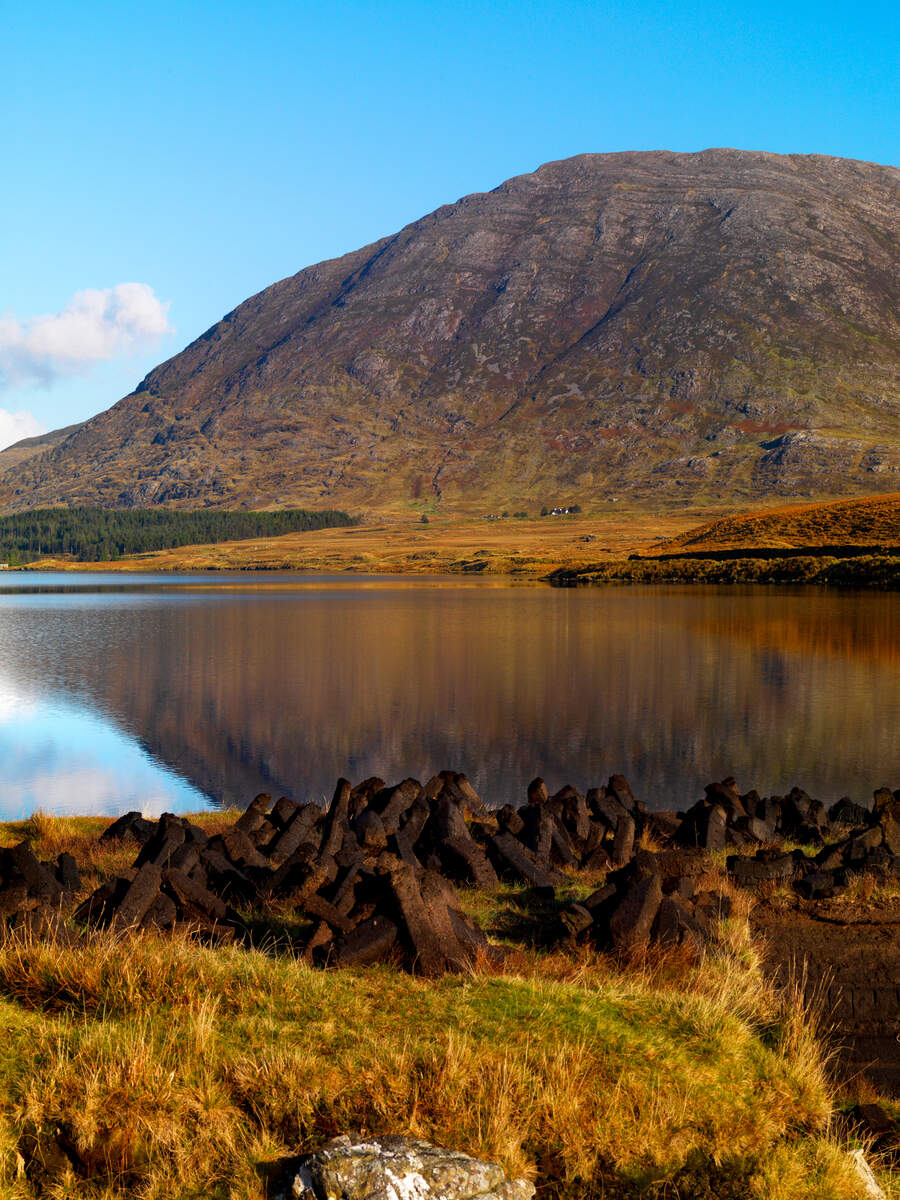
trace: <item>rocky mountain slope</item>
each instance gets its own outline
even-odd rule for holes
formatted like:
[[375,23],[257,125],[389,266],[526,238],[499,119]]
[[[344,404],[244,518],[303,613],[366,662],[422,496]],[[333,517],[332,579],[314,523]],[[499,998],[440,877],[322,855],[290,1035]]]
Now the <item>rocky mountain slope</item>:
[[307,268],[245,302],[181,353],[151,372],[133,394],[25,462],[0,454],[0,508],[11,509],[61,502],[115,505],[311,505],[381,509],[428,505],[474,512],[578,501],[592,506],[622,495],[652,503],[896,491],[900,469],[899,170],[835,158],[711,150],[696,154],[636,153],[579,156],[510,180],[490,193],[468,196],[359,251]]
[[61,443],[77,430],[81,428],[83,423],[78,423],[43,434],[23,439],[0,452],[0,471],[6,471],[19,466],[28,460]]

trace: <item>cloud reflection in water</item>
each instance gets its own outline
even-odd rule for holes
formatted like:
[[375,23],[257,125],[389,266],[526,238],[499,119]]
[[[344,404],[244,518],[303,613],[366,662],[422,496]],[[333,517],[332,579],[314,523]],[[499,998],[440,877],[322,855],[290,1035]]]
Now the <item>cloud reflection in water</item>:
[[900,609],[894,596],[775,588],[600,588],[571,591],[498,585],[498,581],[325,578],[204,578],[202,591],[183,587],[177,578],[146,577],[143,592],[115,592],[123,577],[56,576],[43,583],[96,589],[88,594],[0,595],[0,706],[21,724],[0,726],[0,812],[56,804],[70,811],[200,807],[203,795],[217,803],[245,804],[259,790],[317,800],[331,794],[336,776],[424,777],[443,766],[466,770],[489,802],[520,801],[529,778],[540,772],[554,789],[569,781],[583,789],[622,769],[642,798],[655,807],[685,807],[710,779],[734,772],[741,786],[772,794],[798,784],[829,801],[846,792],[861,800],[876,786],[900,782]]

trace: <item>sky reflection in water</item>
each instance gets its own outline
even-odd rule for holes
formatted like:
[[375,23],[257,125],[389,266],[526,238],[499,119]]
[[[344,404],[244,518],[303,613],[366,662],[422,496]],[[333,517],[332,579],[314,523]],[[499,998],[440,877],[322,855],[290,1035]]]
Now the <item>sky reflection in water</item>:
[[160,765],[134,739],[124,735],[114,724],[83,706],[34,702],[0,692],[0,761],[4,765],[0,789],[0,820],[18,819],[38,809],[62,815],[93,813],[115,814],[135,808],[151,815],[167,811],[197,811],[208,806],[206,797],[175,772]]
[[3,574],[0,578],[0,820],[25,816],[36,808],[63,813],[188,810],[219,803],[245,804],[259,790],[317,799],[330,794],[337,776],[424,777],[448,765],[465,770],[490,803],[520,802],[528,779],[540,772],[553,789],[568,781],[585,788],[622,769],[653,807],[684,807],[709,779],[735,772],[741,786],[771,793],[799,784],[829,800],[845,792],[861,799],[882,783],[900,787],[900,652],[896,597],[796,589],[618,588],[565,591],[504,585],[498,580],[213,577]]

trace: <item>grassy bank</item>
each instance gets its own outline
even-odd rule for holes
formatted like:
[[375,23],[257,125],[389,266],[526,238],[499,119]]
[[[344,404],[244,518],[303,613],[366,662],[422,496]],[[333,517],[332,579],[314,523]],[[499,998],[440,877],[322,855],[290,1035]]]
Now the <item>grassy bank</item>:
[[284,1157],[342,1130],[407,1131],[499,1161],[512,1173],[539,1174],[550,1195],[685,1195],[818,1197],[856,1196],[852,1171],[826,1134],[830,1103],[817,1053],[802,1023],[767,997],[749,961],[715,960],[676,989],[637,973],[611,973],[590,965],[553,975],[552,964],[523,963],[513,972],[419,982],[387,967],[321,973],[285,957],[231,947],[214,950],[145,935],[123,941],[102,937],[78,947],[6,944],[0,952],[0,1013],[6,1033],[0,1065],[3,1177],[13,1187],[19,1154],[28,1159],[32,1181],[18,1184],[21,1194],[60,1194],[59,1144],[69,1146],[81,1174],[95,1177],[100,1196],[263,1196],[265,1173]]
[[881,496],[845,499],[775,508],[743,513],[716,520],[674,538],[660,550],[671,553],[681,550],[687,552],[761,548],[798,548],[833,545],[895,546],[900,538],[900,493]]
[[[466,895],[466,902],[512,947],[506,961],[426,983],[386,966],[352,970],[315,971],[275,944],[208,947],[181,936],[95,934],[73,942],[6,939],[0,946],[0,1193],[4,1197],[262,1197],[286,1158],[344,1129],[411,1133],[499,1161],[509,1172],[535,1177],[541,1197],[682,1197],[850,1200],[864,1193],[832,1126],[833,1103],[822,1055],[801,1005],[767,985],[743,914],[723,923],[703,962],[676,955],[624,965],[591,955],[540,954],[512,936],[516,890]],[[37,819],[0,828],[0,845],[30,833],[41,856],[72,851],[92,881],[134,853],[95,847],[102,821]],[[229,823],[228,816],[207,815],[209,831]],[[272,912],[271,927],[276,931],[290,914]]]
[[637,559],[596,564],[583,568],[562,568],[552,573],[549,579],[558,586],[576,586],[586,584],[801,584],[855,588],[870,587],[891,590],[900,590],[900,557],[881,555],[864,555],[848,558],[810,555],[795,557],[746,557],[715,559],[675,558],[671,559]]

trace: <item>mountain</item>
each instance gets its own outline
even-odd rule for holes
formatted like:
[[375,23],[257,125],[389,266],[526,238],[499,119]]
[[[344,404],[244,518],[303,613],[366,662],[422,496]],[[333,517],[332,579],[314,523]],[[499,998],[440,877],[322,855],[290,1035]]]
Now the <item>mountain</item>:
[[6,470],[19,466],[23,463],[50,448],[59,444],[67,438],[76,430],[81,428],[81,422],[57,430],[23,439],[0,452],[0,470]]
[[647,502],[714,502],[897,491],[900,468],[899,170],[836,158],[710,150],[692,155],[661,152],[578,156],[510,180],[491,192],[467,196],[356,252],[308,268],[246,301],[186,349],[150,373],[134,393],[24,462],[0,455],[0,508],[11,509],[51,504],[268,506],[325,504],[329,507],[399,509],[424,504],[475,512],[580,502],[583,507],[621,496]]

